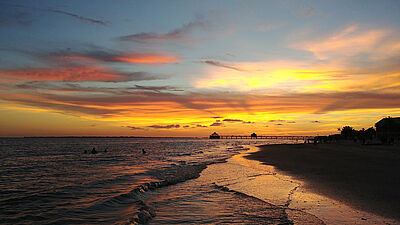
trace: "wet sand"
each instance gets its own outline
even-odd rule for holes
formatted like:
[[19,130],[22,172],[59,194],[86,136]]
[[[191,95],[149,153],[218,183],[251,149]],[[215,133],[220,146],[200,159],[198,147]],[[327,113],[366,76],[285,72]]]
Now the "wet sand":
[[361,145],[357,143],[347,142],[342,142],[331,144],[324,144],[270,145],[260,146],[261,151],[251,153],[246,157],[249,159],[258,160],[268,165],[272,165],[276,168],[304,182],[304,188],[316,193],[323,195],[355,208],[400,221],[400,150],[399,146],[395,146]]

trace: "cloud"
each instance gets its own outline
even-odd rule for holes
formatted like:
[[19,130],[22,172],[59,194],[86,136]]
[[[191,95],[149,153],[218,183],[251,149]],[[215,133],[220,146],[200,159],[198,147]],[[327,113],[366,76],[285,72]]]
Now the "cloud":
[[[105,118],[113,120],[130,118],[143,119],[147,121],[153,121],[156,117],[161,122],[180,117],[195,121],[199,118],[208,118],[212,115],[238,115],[259,113],[266,114],[318,114],[339,111],[363,109],[376,110],[400,108],[400,89],[386,90],[382,94],[377,90],[373,92],[366,91],[354,92],[329,92],[307,93],[291,93],[284,96],[270,95],[261,92],[249,93],[230,91],[203,91],[186,90],[182,92],[174,92],[180,88],[165,86],[126,85],[103,82],[76,82],[72,83],[58,82],[30,82],[22,81],[15,83],[0,83],[0,99],[4,101],[22,106],[35,107],[44,110],[93,118]],[[220,126],[227,122],[222,119],[212,124],[214,126]],[[284,122],[273,121],[279,124]]]
[[304,50],[312,52],[318,59],[329,59],[335,57],[342,56],[348,57],[357,55],[362,53],[366,53],[375,54],[374,50],[379,49],[380,43],[388,34],[388,30],[379,29],[363,31],[360,29],[358,25],[350,25],[339,31],[326,37],[298,43],[294,44],[293,47]]
[[269,122],[286,122],[286,120],[269,120]]
[[269,120],[269,122],[274,123],[278,122],[279,123],[274,125],[280,125],[278,126],[283,125],[283,123],[293,123],[291,124],[296,123],[296,121],[288,120],[290,121],[286,120],[276,119],[278,120]]
[[244,121],[240,119],[225,119],[222,121],[227,122],[240,122],[244,124],[250,124],[255,122],[248,121]]
[[[194,86],[198,88],[205,88],[209,89],[218,88],[226,88],[230,90],[234,89],[242,91],[249,91],[264,88],[275,88],[284,92],[298,90],[315,82],[324,78],[326,71],[322,71],[321,73],[308,75],[306,76],[301,73],[303,71],[318,71],[318,68],[313,67],[310,63],[280,60],[278,61],[254,62],[242,62],[236,63],[232,66],[241,70],[231,70],[213,69],[207,71],[207,76],[203,76],[194,80]],[[243,73],[243,71],[252,71],[248,73]]]
[[195,126],[198,127],[205,128],[209,126],[207,126],[198,124],[198,125]]
[[156,92],[167,91],[184,91],[183,89],[179,89],[175,87],[167,86],[149,86],[135,85],[134,87],[130,87],[126,89],[141,90],[152,91]]
[[387,108],[400,108],[400,87],[397,88],[397,93],[375,93],[363,92],[341,93],[335,95],[335,100],[331,102],[324,107],[317,111],[317,113],[324,113],[332,111],[348,110],[355,109],[369,109],[378,108],[382,109]]
[[243,122],[243,120],[237,119],[225,119],[222,121],[229,122]]
[[88,23],[106,26],[109,23],[107,22],[102,20],[94,19],[80,15],[66,11],[57,9],[48,8],[44,8],[32,7],[19,4],[0,3],[0,5],[17,8],[21,8],[39,11],[47,12],[57,14],[65,15],[79,20],[83,22]]
[[242,72],[242,71],[246,71],[238,67],[226,65],[222,63],[215,61],[207,60],[205,61],[201,61],[206,64],[215,66],[220,67],[226,68]]
[[320,121],[316,120],[315,121],[311,121],[311,123],[322,123]]
[[71,63],[84,63],[107,62],[115,62],[131,64],[158,64],[175,63],[180,61],[180,57],[171,54],[161,53],[142,53],[129,51],[125,52],[113,51],[104,51],[100,50],[80,51],[76,52],[69,50],[65,50],[38,56],[45,59],[60,62]]
[[131,55],[119,56],[112,59],[112,60],[116,62],[120,62],[136,64],[155,64],[174,63],[180,61],[180,58],[176,56],[171,55],[153,54],[129,54]]
[[215,122],[210,125],[211,126],[222,126],[222,123],[218,122]]
[[44,9],[42,10],[58,14],[66,15],[77,19],[81,21],[106,26],[108,23],[104,21],[90,18],[86,17],[76,14],[61,10],[55,9]]
[[0,77],[9,77],[16,78],[21,80],[38,81],[70,81],[72,82],[87,81],[119,82],[137,80],[152,80],[156,78],[144,72],[124,73],[120,73],[103,67],[95,66],[75,66],[77,67],[57,68],[52,68],[36,69],[32,68],[12,70],[0,70]]
[[180,128],[180,125],[176,124],[172,124],[168,125],[154,125],[148,126],[148,127],[156,129],[167,129],[176,128]]
[[143,130],[144,128],[132,126],[124,126],[132,130]]
[[119,37],[118,40],[123,41],[128,41],[142,43],[151,43],[164,41],[168,41],[172,40],[176,41],[191,42],[196,40],[192,36],[193,32],[199,29],[204,31],[208,29],[209,23],[205,21],[198,17],[195,21],[182,25],[181,27],[167,33],[155,33],[147,32],[137,33],[129,35]]
[[233,70],[228,71],[216,68],[206,68],[205,76],[196,77],[192,82],[195,87],[201,89],[230,91],[235,90],[242,92],[254,92],[258,91],[267,92],[271,95],[283,95],[299,93],[347,92],[371,90],[377,90],[385,87],[392,87],[399,83],[400,79],[398,75],[400,71],[400,66],[395,61],[400,59],[400,56],[395,56],[363,66],[359,65],[351,64],[352,59],[335,61],[331,61],[307,62],[282,60],[278,61],[254,62],[237,62],[234,66],[252,72],[246,73]]

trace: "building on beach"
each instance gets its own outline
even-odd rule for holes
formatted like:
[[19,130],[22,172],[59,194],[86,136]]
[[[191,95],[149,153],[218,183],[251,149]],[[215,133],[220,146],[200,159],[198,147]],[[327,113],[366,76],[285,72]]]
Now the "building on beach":
[[390,144],[395,142],[398,143],[400,142],[400,117],[392,118],[393,117],[388,117],[382,119],[375,124],[377,137],[382,143],[387,144],[385,143]]
[[211,134],[209,138],[212,139],[220,139],[221,137],[215,132]]

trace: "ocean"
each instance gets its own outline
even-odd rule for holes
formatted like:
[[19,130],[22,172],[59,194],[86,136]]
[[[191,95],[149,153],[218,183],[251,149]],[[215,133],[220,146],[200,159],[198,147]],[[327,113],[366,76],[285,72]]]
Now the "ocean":
[[[269,202],[248,193],[257,193],[257,190],[252,190],[249,182],[257,177],[259,172],[249,172],[250,170],[237,169],[233,166],[227,166],[227,160],[240,153],[246,152],[251,146],[266,144],[295,143],[297,141],[248,139],[217,140],[186,138],[7,138],[1,138],[0,143],[0,224],[180,224],[292,224],[284,203],[280,204]],[[314,218],[301,213],[296,216],[310,220]],[[98,154],[90,154],[94,147]],[[227,187],[236,187],[234,190]]]

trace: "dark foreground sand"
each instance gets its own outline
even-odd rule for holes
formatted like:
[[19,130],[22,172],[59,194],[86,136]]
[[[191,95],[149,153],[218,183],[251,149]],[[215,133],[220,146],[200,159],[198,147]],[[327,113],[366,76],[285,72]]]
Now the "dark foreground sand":
[[351,206],[383,216],[400,220],[400,146],[361,145],[357,143],[345,142],[326,144],[270,145],[260,146],[261,151],[250,154],[247,158],[258,160],[266,164],[275,166],[276,168],[296,177],[306,182],[306,187],[318,193],[346,203]]

